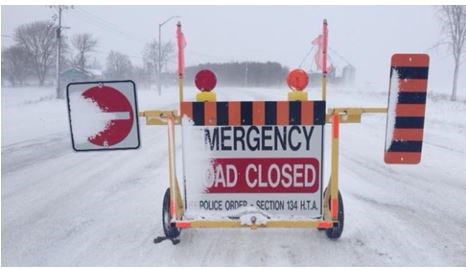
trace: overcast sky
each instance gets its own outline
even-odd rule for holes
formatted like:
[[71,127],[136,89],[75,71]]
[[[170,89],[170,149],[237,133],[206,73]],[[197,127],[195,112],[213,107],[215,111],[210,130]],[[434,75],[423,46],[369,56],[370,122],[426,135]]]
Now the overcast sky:
[[[63,25],[71,28],[64,31],[67,36],[83,32],[90,32],[99,39],[98,50],[95,55],[104,66],[108,50],[115,50],[129,55],[134,64],[141,65],[141,53],[145,44],[158,36],[158,23],[174,15],[180,16],[187,41],[186,64],[191,65],[200,63],[250,60],[255,61],[277,61],[291,68],[298,66],[311,48],[311,41],[321,32],[323,19],[327,18],[329,25],[329,45],[334,51],[330,51],[336,64],[341,66],[345,62],[335,54],[337,53],[357,68],[357,80],[361,83],[367,83],[383,89],[387,89],[390,57],[394,52],[414,52],[429,53],[431,57],[430,88],[451,88],[452,61],[445,49],[429,49],[440,40],[441,30],[434,6],[75,6],[74,9],[63,11]],[[52,19],[55,11],[45,6],[2,6],[2,47],[9,46],[13,43],[10,37],[18,25],[38,20]],[[176,19],[167,23],[163,28],[162,39],[175,41]],[[463,65],[460,75],[460,87],[466,88],[466,65]],[[303,66],[310,67],[312,58],[308,58]]]

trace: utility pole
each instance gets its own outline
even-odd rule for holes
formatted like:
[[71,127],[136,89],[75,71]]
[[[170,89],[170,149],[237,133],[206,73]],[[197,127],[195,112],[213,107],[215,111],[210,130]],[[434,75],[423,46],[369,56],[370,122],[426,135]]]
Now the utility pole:
[[157,78],[157,84],[158,94],[160,97],[162,88],[161,83],[161,77],[162,57],[162,49],[161,30],[162,26],[171,20],[175,18],[181,18],[178,16],[172,16],[158,25],[159,26],[158,31],[158,59]]
[[[58,24],[57,28],[56,29],[57,51],[56,62],[56,81],[57,79],[56,88],[56,97],[59,98],[64,98],[64,91],[61,91],[61,75],[61,49],[62,44],[61,39],[61,33],[62,29],[69,29],[69,27],[62,27],[62,11],[71,8],[72,10],[75,6],[58,5],[56,6],[50,6],[48,7],[57,9]],[[57,19],[55,16],[54,14],[54,19]]]
[[62,7],[60,4],[58,7],[58,26],[56,30],[57,43],[57,47],[56,68],[56,81],[57,79],[56,88],[56,94],[57,98],[63,98],[63,97],[61,89],[61,80],[60,76],[61,68],[61,23]]

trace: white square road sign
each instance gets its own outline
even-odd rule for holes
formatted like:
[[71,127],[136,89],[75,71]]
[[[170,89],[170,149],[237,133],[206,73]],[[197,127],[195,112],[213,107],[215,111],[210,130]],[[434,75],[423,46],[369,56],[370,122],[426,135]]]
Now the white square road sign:
[[239,217],[245,213],[260,212],[272,218],[319,218],[322,214],[322,202],[323,136],[325,120],[325,101],[230,101],[228,102],[183,102],[181,108],[182,113],[183,167],[187,210],[184,217],[193,218]]
[[76,82],[68,84],[67,89],[67,100],[73,149],[77,151],[137,149],[140,145],[140,141],[138,119],[138,114],[135,82],[129,81]]

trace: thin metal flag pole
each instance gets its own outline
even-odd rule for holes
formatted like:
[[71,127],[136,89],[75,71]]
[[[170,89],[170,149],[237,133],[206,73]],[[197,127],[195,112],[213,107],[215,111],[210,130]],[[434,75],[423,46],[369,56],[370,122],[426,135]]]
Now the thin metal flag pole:
[[184,49],[185,45],[186,45],[184,36],[182,30],[181,23],[180,20],[177,24],[177,33],[178,57],[178,76],[179,98],[179,113],[181,117],[181,104],[183,101],[183,97],[184,75]]
[[322,60],[322,100],[326,101],[326,92],[327,74],[327,56],[328,38],[328,34],[327,21],[328,20],[324,19],[323,24],[323,41]]

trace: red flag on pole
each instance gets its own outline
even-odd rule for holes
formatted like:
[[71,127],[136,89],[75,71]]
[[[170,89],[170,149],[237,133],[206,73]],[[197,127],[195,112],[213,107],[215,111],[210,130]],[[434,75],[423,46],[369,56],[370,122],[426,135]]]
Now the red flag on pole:
[[323,37],[324,36],[320,35],[312,41],[312,44],[316,46],[318,46],[318,48],[314,56],[315,63],[318,69],[323,71],[323,56],[322,52],[323,42]]
[[184,49],[186,46],[186,41],[184,37],[184,35],[181,29],[181,24],[182,23],[178,22],[177,27],[177,37],[178,57],[178,74],[180,78],[182,78],[184,74]]
[[311,42],[313,45],[318,46],[318,50],[317,50],[315,55],[314,58],[317,68],[317,69],[322,70],[323,73],[327,73],[330,71],[328,66],[327,65],[327,52],[328,36],[328,32],[327,23],[325,19],[323,27],[323,34],[321,34]]

